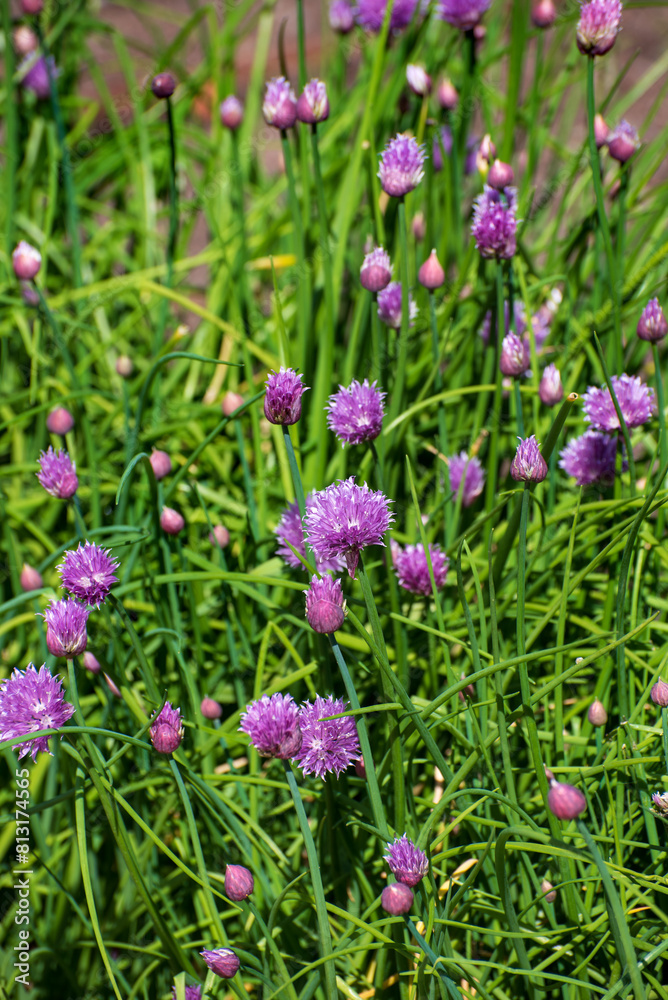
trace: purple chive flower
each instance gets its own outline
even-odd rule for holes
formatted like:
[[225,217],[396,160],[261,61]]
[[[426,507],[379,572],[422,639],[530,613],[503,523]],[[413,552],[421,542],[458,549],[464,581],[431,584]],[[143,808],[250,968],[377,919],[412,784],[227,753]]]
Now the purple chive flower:
[[378,293],[388,286],[391,280],[391,263],[389,255],[381,246],[365,255],[360,272],[360,281],[363,287],[371,292]]
[[511,476],[515,481],[519,481],[535,483],[544,481],[548,473],[547,464],[539,450],[539,446],[534,435],[524,440],[520,438],[516,453],[511,465]]
[[508,187],[502,193],[485,184],[483,193],[477,197],[474,203],[474,213],[471,231],[476,243],[476,247],[484,258],[511,259],[516,251],[516,234],[517,224],[516,220],[517,200],[515,187]]
[[609,134],[607,138],[608,151],[611,157],[622,164],[626,163],[639,147],[640,141],[637,130],[624,119]]
[[[287,541],[305,558],[305,551],[304,530],[298,505],[296,501],[289,504],[283,513],[275,532],[281,543],[276,551],[284,560],[287,564],[294,568],[303,568],[303,565],[288,546]],[[323,559],[316,557],[316,567],[320,573],[329,572],[341,572],[345,566],[343,558]],[[307,512],[314,502],[315,490],[304,498]]]
[[[402,288],[401,283],[395,281],[388,284],[377,296],[378,306],[377,310],[379,318],[387,325],[394,329],[400,329],[401,325],[402,301]],[[409,326],[413,326],[415,320],[418,314],[418,308],[409,290]]]
[[418,884],[428,874],[429,866],[426,854],[404,835],[400,838],[396,837],[393,843],[387,843],[388,853],[383,857],[397,881],[412,888]]
[[329,102],[325,83],[318,79],[312,79],[305,87],[297,102],[297,117],[301,122],[312,125],[326,120],[329,116]]
[[449,458],[449,479],[450,487],[455,501],[461,488],[462,492],[461,503],[462,507],[469,507],[482,492],[486,476],[479,459],[475,456],[469,458],[466,452],[462,451],[458,455],[454,455]]
[[564,393],[560,373],[554,364],[549,364],[544,370],[539,387],[539,397],[544,404],[550,406],[554,406],[562,400]]
[[[645,385],[639,377],[623,374],[611,377],[612,387],[625,423],[629,429],[640,426],[652,418],[655,412],[654,392],[652,388]],[[620,424],[609,389],[605,386],[598,388],[590,386],[583,397],[583,406],[586,420],[596,429],[607,431],[620,430]]]
[[65,552],[64,560],[59,568],[63,587],[68,590],[80,601],[97,607],[104,602],[112,586],[118,580],[113,571],[120,565],[110,554],[110,550],[101,547],[93,543],[86,542],[83,546],[80,542],[78,549]]
[[[357,23],[367,31],[375,33],[379,32],[382,26],[387,5],[387,0],[358,0],[355,12]],[[390,19],[390,31],[395,34],[407,27],[411,22],[416,9],[419,5],[419,0],[395,0]]]
[[300,419],[302,408],[301,396],[308,387],[303,386],[301,381],[304,376],[296,373],[293,369],[281,367],[278,373],[273,371],[268,375],[265,385],[266,391],[264,406],[264,412],[267,419],[273,424],[292,425]]
[[299,723],[302,733],[302,742],[300,750],[295,756],[295,762],[303,771],[305,775],[314,774],[323,779],[325,775],[333,771],[338,776],[361,756],[359,742],[354,718],[350,716],[324,721],[327,717],[342,714],[346,709],[348,703],[330,696],[326,698],[316,696],[315,703],[305,702],[299,710]]
[[[201,986],[196,985],[194,986],[185,986],[185,1000],[201,1000]],[[172,1000],[177,1000],[176,986],[172,986]]]
[[71,460],[68,453],[63,450],[55,451],[50,445],[46,452],[41,452],[39,460],[40,470],[36,475],[41,486],[51,495],[57,498],[66,499],[72,496],[78,488],[78,481],[75,464]]
[[[31,662],[25,671],[16,668],[10,677],[0,683],[0,742],[50,728],[60,729],[74,714],[75,708],[65,701],[60,677],[52,675],[44,664],[38,671]],[[19,759],[30,753],[34,762],[39,751],[51,754],[49,747],[49,737],[44,736],[28,740],[15,746]]]
[[548,806],[550,810],[559,820],[573,820],[586,810],[586,799],[583,793],[576,787],[566,783],[561,783],[552,778],[550,782],[550,788],[548,794]]
[[18,67],[19,74],[25,70],[20,81],[24,88],[33,92],[38,99],[48,99],[50,95],[49,68],[55,81],[60,72],[56,67],[53,57],[49,55],[48,60],[41,56],[36,59],[31,55],[25,58]]
[[414,899],[413,891],[406,885],[401,882],[394,882],[384,888],[381,894],[381,905],[385,911],[394,916],[402,915],[409,912],[412,907]]
[[384,412],[383,402],[386,394],[378,388],[375,381],[370,384],[367,378],[361,383],[354,379],[348,388],[339,385],[339,391],[329,397],[327,424],[342,443],[358,444],[375,439],[380,434]]
[[313,630],[321,634],[331,634],[341,628],[345,618],[345,603],[342,591],[341,581],[328,576],[319,578],[313,575],[310,588],[305,592],[306,608],[306,617]]
[[663,793],[654,793],[652,796],[652,800],[656,809],[661,813],[668,814],[668,791]]
[[[432,593],[432,589],[427,560],[423,544],[419,543],[415,545],[409,545],[404,549],[398,547],[394,550],[393,557],[394,567],[400,586],[414,594],[430,597]],[[428,547],[436,588],[440,589],[445,585],[449,561],[438,545],[430,544]]]
[[511,332],[506,335],[503,340],[499,366],[502,373],[507,376],[512,377],[523,375],[528,369],[530,365],[530,353],[528,345],[525,340],[521,339],[515,334]]
[[47,624],[46,643],[48,650],[55,656],[70,659],[83,653],[87,644],[87,620],[90,612],[88,608],[73,599],[52,600],[46,609],[43,616]]
[[589,0],[581,3],[580,16],[576,31],[576,38],[578,49],[584,54],[592,56],[601,56],[610,50],[614,44],[620,26],[622,7],[620,0]]
[[271,696],[266,695],[248,705],[246,710],[241,716],[239,729],[248,735],[251,743],[261,756],[282,759],[288,759],[295,756],[302,743],[302,734],[299,722],[299,709],[291,695],[276,693]]
[[19,280],[26,281],[32,280],[40,270],[42,259],[40,252],[30,244],[21,239],[15,248],[12,254],[12,262],[14,273]]
[[239,128],[243,120],[243,106],[238,98],[234,95],[230,95],[221,102],[219,107],[220,119],[223,126],[233,131]]
[[336,32],[343,35],[350,33],[354,26],[354,11],[350,4],[345,0],[333,0],[329,8],[329,22],[332,29]]
[[372,491],[366,484],[359,486],[355,484],[353,476],[348,479],[332,484],[324,490],[314,493],[312,506],[307,506],[305,521],[307,541],[317,557],[327,559],[344,557],[350,577],[354,578],[361,550],[370,545],[384,545],[383,536],[394,519],[389,508],[390,502],[381,491]]
[[614,479],[617,448],[616,438],[597,431],[590,430],[581,436],[570,440],[560,454],[559,466],[569,475],[574,477],[578,486],[597,484],[604,486],[610,486]]
[[230,899],[236,902],[245,900],[252,892],[254,888],[254,879],[252,874],[246,867],[239,865],[227,865],[225,870],[224,889],[226,896]]
[[288,81],[282,76],[271,79],[266,85],[266,90],[262,110],[266,123],[283,131],[293,126],[297,118],[297,103],[294,92]]
[[456,28],[466,31],[473,29],[479,22],[482,16],[489,8],[492,0],[440,0],[437,7],[438,17]]
[[206,950],[199,953],[204,960],[209,969],[222,978],[227,979],[233,978],[236,974],[240,966],[240,960],[233,950],[228,948],[221,948],[212,951]]
[[668,333],[668,324],[665,316],[657,298],[653,298],[646,305],[640,317],[637,328],[637,334],[640,339],[654,343],[656,343],[663,339]]
[[404,134],[399,134],[389,142],[381,155],[378,174],[383,189],[389,196],[402,197],[417,187],[424,175],[424,164],[426,157],[423,145],[419,145],[414,137]]
[[452,152],[453,142],[451,129],[446,124],[439,129],[435,130],[433,137],[432,152],[432,163],[434,172],[440,172],[443,167],[443,150],[448,157]]
[[157,751],[164,754],[171,754],[177,749],[183,740],[184,730],[182,723],[180,709],[173,708],[168,700],[152,723],[150,730],[150,736],[152,744]]
[[653,686],[651,690],[650,695],[652,702],[660,707],[664,708],[668,707],[668,683],[662,680],[658,680]]

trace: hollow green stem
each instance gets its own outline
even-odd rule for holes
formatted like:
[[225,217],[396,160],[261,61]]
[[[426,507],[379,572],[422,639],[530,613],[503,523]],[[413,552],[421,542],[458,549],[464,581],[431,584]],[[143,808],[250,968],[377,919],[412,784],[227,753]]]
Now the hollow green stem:
[[[660,466],[664,467],[668,459],[668,443],[666,439],[665,398],[663,379],[657,343],[653,343],[652,348],[655,373],[655,379],[659,430]],[[663,531],[665,523],[665,509],[662,505],[659,511],[657,523],[657,538],[663,538]]]
[[403,197],[399,201],[398,211],[399,237],[401,260],[401,285],[402,295],[401,324],[398,345],[398,354],[396,372],[396,379],[392,393],[392,404],[390,410],[390,420],[394,419],[401,411],[402,398],[403,394],[407,364],[409,321],[409,281],[407,232],[405,208],[405,201]]
[[309,311],[309,283],[305,264],[304,233],[301,214],[296,190],[292,154],[289,138],[285,130],[281,130],[281,140],[287,181],[288,197],[294,232],[294,248],[297,261],[298,315],[298,367],[303,371],[307,358],[308,315]]
[[297,783],[290,764],[284,760],[285,774],[292,797],[305,846],[311,877],[319,932],[321,956],[324,960],[324,981],[325,995],[331,1000],[336,1000],[338,993],[330,927],[317,852]]

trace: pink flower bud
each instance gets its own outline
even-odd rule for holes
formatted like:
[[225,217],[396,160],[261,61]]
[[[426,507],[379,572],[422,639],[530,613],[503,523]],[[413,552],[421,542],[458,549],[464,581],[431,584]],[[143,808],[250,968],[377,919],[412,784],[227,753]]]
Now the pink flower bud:
[[13,251],[12,258],[12,262],[15,275],[20,280],[33,280],[40,270],[42,258],[38,250],[22,239]]
[[492,187],[498,190],[502,190],[514,183],[514,172],[512,166],[496,158],[490,168],[487,179],[487,183]]
[[232,391],[228,391],[222,401],[221,408],[224,416],[229,416],[244,403],[244,398],[239,394]]
[[206,719],[211,720],[219,719],[222,715],[222,706],[215,700],[207,696],[202,700],[200,708],[202,714]]
[[594,131],[596,146],[599,149],[606,145],[610,130],[602,115],[597,113],[594,119]]
[[416,64],[408,64],[406,68],[406,76],[408,85],[413,92],[418,96],[425,96],[431,93],[432,86],[432,82],[431,78],[423,66]]
[[532,22],[535,27],[543,29],[549,28],[555,21],[557,14],[553,0],[539,0],[532,9],[531,16]]
[[55,434],[63,436],[70,432],[74,426],[74,419],[71,413],[63,407],[58,407],[50,412],[46,420],[46,426],[49,432]]
[[423,212],[419,211],[414,215],[411,224],[411,229],[414,239],[419,242],[425,239],[426,231],[426,225]]
[[134,369],[134,365],[130,357],[126,355],[120,355],[117,360],[115,367],[117,374],[123,378],[129,378],[133,373]]
[[437,99],[442,109],[451,111],[455,109],[458,103],[459,97],[457,91],[449,79],[443,79],[439,84],[437,92]]
[[161,480],[172,472],[172,465],[170,457],[166,452],[160,450],[154,449],[151,454],[149,460],[155,476],[156,480]]
[[550,364],[545,368],[539,387],[539,397],[544,404],[550,406],[554,406],[562,400],[564,393],[560,373],[554,364]]
[[165,532],[171,535],[177,535],[182,531],[185,525],[185,521],[182,515],[175,510],[165,506],[162,511],[160,518],[160,525]]
[[549,880],[543,879],[540,886],[541,892],[545,894],[545,902],[552,903],[556,900],[557,893],[552,884]]
[[651,342],[656,343],[663,339],[668,333],[668,324],[665,316],[657,298],[653,298],[646,305],[641,315],[637,328],[637,334],[640,339]]
[[43,579],[40,573],[34,568],[24,562],[20,578],[20,583],[23,590],[27,592],[43,588]]
[[358,777],[366,781],[367,775],[366,769],[363,758],[361,758],[355,763],[355,772]]
[[608,720],[608,714],[603,704],[597,699],[591,703],[588,712],[588,720],[593,727],[604,727]]
[[489,134],[485,134],[481,142],[478,152],[478,156],[489,164],[496,158],[496,147]]
[[366,254],[360,272],[360,281],[363,287],[369,291],[376,293],[383,290],[390,283],[392,275],[389,255],[381,246]]
[[651,689],[651,700],[657,705],[663,708],[668,707],[668,683],[660,679]]
[[152,78],[151,85],[151,89],[155,97],[161,99],[165,99],[171,97],[176,87],[176,80],[172,74],[168,72],[163,72]]
[[13,34],[13,44],[17,55],[24,57],[37,50],[39,44],[37,36],[33,30],[27,24],[22,24],[15,28]]
[[209,533],[208,537],[210,544],[219,546],[222,549],[226,547],[229,543],[230,538],[229,531],[221,524],[214,526],[212,532]]
[[325,574],[320,580],[314,575],[309,590],[305,591],[306,609],[306,617],[313,630],[321,634],[331,634],[341,628],[345,619],[345,604],[340,580]]
[[84,667],[92,673],[95,674],[99,673],[101,669],[101,665],[93,653],[87,650],[83,654],[82,660]]
[[233,131],[239,128],[243,120],[243,106],[236,96],[230,95],[221,102],[219,110],[220,112],[220,119],[223,126]]
[[21,0],[21,4],[22,12],[26,15],[36,15],[42,12],[43,6],[43,0]]
[[408,913],[412,907],[414,899],[414,893],[408,886],[400,882],[394,882],[384,888],[381,895],[381,905],[385,911],[394,916]]
[[421,266],[418,273],[418,280],[422,286],[432,291],[441,286],[445,281],[445,273],[438,259],[436,251],[433,248],[431,254]]
[[228,979],[233,978],[236,974],[240,966],[240,961],[237,955],[230,948],[221,948],[213,951],[203,951],[200,954],[204,959],[209,969],[222,978]]
[[106,672],[103,675],[110,691],[113,695],[120,698],[121,697],[121,693],[118,687],[115,683],[109,676]]
[[254,886],[254,881],[253,876],[249,870],[243,866],[239,865],[227,865],[225,873],[224,886],[224,890],[227,897],[233,901],[238,902],[244,900],[252,893]]
[[609,134],[607,140],[609,155],[621,164],[623,164],[627,162],[639,147],[640,143],[639,137],[636,129],[623,119],[618,126]]
[[329,116],[329,104],[325,82],[313,78],[305,87],[296,104],[297,119],[303,123],[313,125],[326,120]]
[[548,795],[548,806],[553,814],[560,820],[571,820],[576,818],[587,809],[585,795],[576,787],[566,783],[560,783],[553,779],[550,784]]
[[173,708],[168,700],[155,718],[150,728],[150,738],[155,749],[160,753],[171,754],[179,747],[183,739],[184,731],[179,708]]

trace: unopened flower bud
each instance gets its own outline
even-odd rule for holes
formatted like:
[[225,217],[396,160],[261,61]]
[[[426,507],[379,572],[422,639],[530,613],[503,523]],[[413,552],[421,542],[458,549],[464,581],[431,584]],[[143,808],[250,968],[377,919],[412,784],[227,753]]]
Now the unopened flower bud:
[[414,893],[408,886],[400,882],[394,882],[384,888],[381,895],[381,905],[385,911],[394,916],[408,913],[412,907],[414,899]]
[[214,526],[208,537],[209,541],[212,545],[216,545],[222,549],[226,547],[229,543],[230,538],[229,531],[223,525],[219,524]]
[[335,32],[344,35],[349,33],[353,29],[355,21],[353,7],[345,0],[333,0],[329,8],[329,21],[330,25]]
[[557,13],[553,0],[540,0],[532,7],[531,18],[534,26],[541,29],[547,29],[554,23]]
[[445,272],[438,259],[436,251],[433,248],[431,254],[421,266],[418,273],[418,280],[422,286],[432,291],[441,286],[445,281]]
[[492,187],[498,190],[502,190],[514,183],[514,172],[512,166],[496,158],[490,168],[487,178],[487,183]]
[[43,588],[43,579],[40,573],[34,568],[24,562],[20,577],[20,583],[23,590],[27,592]]
[[222,706],[215,700],[207,696],[202,701],[200,707],[201,712],[204,717],[209,720],[219,719],[222,715]]
[[222,978],[227,979],[233,978],[236,974],[240,966],[240,960],[233,950],[228,948],[221,948],[213,951],[204,951],[200,953],[208,967],[217,975]]
[[184,732],[179,708],[174,709],[168,700],[150,726],[150,738],[155,749],[160,753],[171,754],[177,749],[183,740]]
[[244,400],[240,394],[232,391],[228,391],[222,401],[221,407],[223,415],[228,416],[228,417],[243,404]]
[[358,777],[366,781],[367,775],[366,769],[363,758],[361,758],[355,763],[355,772]]
[[13,251],[12,258],[13,269],[16,276],[20,280],[33,280],[40,270],[42,258],[38,250],[22,239]]
[[134,370],[134,365],[130,357],[126,355],[120,355],[117,360],[115,367],[117,374],[123,378],[129,378],[132,374]]
[[413,217],[411,224],[411,229],[414,239],[419,242],[425,239],[426,231],[426,225],[423,211],[418,211]]
[[90,672],[97,675],[101,669],[101,665],[93,653],[87,650],[83,654],[82,658],[83,666]]
[[618,126],[608,135],[607,141],[608,149],[610,156],[622,164],[626,163],[636,151],[640,144],[639,136],[635,128],[623,119]]
[[122,697],[121,692],[118,687],[112,679],[106,672],[103,675],[110,691],[115,697]]
[[297,103],[294,92],[288,81],[283,76],[271,79],[266,85],[266,90],[262,108],[263,115],[267,124],[283,131],[294,126],[297,116]]
[[151,85],[151,89],[155,97],[161,99],[165,99],[171,97],[176,87],[176,80],[172,74],[168,72],[163,72],[152,78]]
[[545,894],[545,902],[552,903],[556,900],[557,893],[552,884],[549,880],[543,879],[540,886],[541,892]]
[[431,78],[423,66],[416,64],[408,64],[406,68],[406,77],[408,85],[413,92],[418,96],[425,96],[431,93],[432,83]]
[[504,375],[514,377],[522,375],[529,368],[530,360],[530,356],[525,344],[517,335],[511,332],[505,336],[502,342],[502,347],[499,365],[501,371]]
[[599,149],[606,145],[610,130],[602,115],[597,113],[594,119],[594,131],[596,146]]
[[63,407],[58,407],[50,412],[46,420],[46,426],[49,432],[55,434],[63,436],[70,432],[74,426],[74,419],[71,413]]
[[476,166],[480,174],[486,178],[490,165],[496,157],[496,148],[489,134],[485,134],[476,153]]
[[545,369],[539,387],[539,399],[546,405],[553,406],[560,402],[563,398],[564,392],[559,371],[554,364],[550,364]]
[[169,455],[164,451],[154,449],[151,454],[149,460],[155,476],[156,480],[161,480],[172,472],[172,463]]
[[443,79],[439,84],[437,92],[437,99],[442,109],[451,111],[455,109],[458,103],[459,97],[457,91],[452,83],[449,79]]
[[302,383],[303,375],[297,373],[294,369],[281,366],[278,372],[273,371],[269,374],[265,383],[266,389],[264,404],[264,415],[271,424],[289,426],[297,423],[301,416],[302,410],[302,395],[307,388]]
[[254,881],[252,873],[246,868],[240,865],[227,865],[225,873],[224,886],[224,890],[227,897],[236,902],[244,900],[252,893],[254,886]]
[[584,794],[576,787],[566,783],[560,783],[553,779],[550,783],[550,788],[548,794],[548,806],[553,814],[560,820],[571,820],[576,818],[585,811],[587,806]]
[[13,43],[16,54],[22,57],[26,56],[37,50],[39,43],[37,36],[33,30],[27,24],[18,25],[14,30],[13,35]]
[[26,15],[38,15],[43,9],[44,5],[43,0],[21,0],[21,4],[22,12]]
[[655,704],[663,708],[668,707],[668,683],[660,679],[652,688],[650,693],[651,699]]
[[640,339],[654,343],[658,342],[664,338],[668,332],[668,324],[665,316],[657,298],[653,298],[646,305],[641,315],[637,328],[637,334]]
[[340,580],[327,575],[319,579],[313,576],[309,590],[305,591],[306,605],[306,617],[313,630],[321,634],[331,634],[341,628],[345,619],[345,604]]
[[604,727],[608,720],[608,714],[602,702],[597,699],[591,703],[588,712],[588,720],[593,727]]
[[230,95],[221,102],[219,109],[221,122],[223,126],[233,131],[239,128],[243,120],[243,106],[236,96]]
[[160,518],[160,525],[165,532],[171,535],[177,535],[182,531],[185,525],[185,521],[182,515],[175,510],[165,506],[162,510]]
[[325,83],[318,79],[312,79],[305,87],[297,102],[296,108],[298,120],[304,123],[313,125],[326,120],[329,116],[329,102]]
[[511,465],[511,475],[514,480],[533,483],[542,482],[546,478],[548,471],[547,465],[539,450],[539,446],[533,434],[525,440],[520,439],[515,456]]
[[383,290],[390,283],[392,275],[389,255],[381,246],[366,254],[360,272],[360,281],[363,287],[369,291],[376,293]]

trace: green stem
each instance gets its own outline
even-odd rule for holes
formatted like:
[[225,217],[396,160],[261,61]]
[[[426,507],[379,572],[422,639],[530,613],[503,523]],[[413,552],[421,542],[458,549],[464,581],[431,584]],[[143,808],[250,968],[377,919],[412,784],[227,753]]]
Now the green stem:
[[[665,400],[664,386],[657,343],[653,343],[652,348],[655,371],[655,378],[659,429],[660,455],[660,466],[664,467],[668,459],[668,443],[666,439]],[[663,505],[659,510],[657,522],[657,538],[663,538],[663,534],[665,522],[665,509]]]
[[301,476],[289,430],[289,426],[282,425],[283,435],[296,498],[302,520],[304,518],[306,510],[305,505],[305,499]]
[[4,49],[4,57],[5,67],[4,76],[5,102],[3,111],[5,124],[5,154],[4,169],[5,191],[5,209],[6,253],[9,262],[14,248],[15,209],[16,193],[16,171],[19,160],[18,135],[18,111],[14,93],[14,73],[15,63],[13,46],[10,42],[12,33],[9,3],[2,3],[2,23],[5,42]]
[[298,40],[298,79],[300,92],[305,87],[307,75],[305,53],[305,34],[304,17],[303,0],[297,0],[297,18]]
[[[497,481],[497,459],[498,445],[501,426],[501,410],[503,401],[502,390],[502,382],[503,378],[500,366],[502,344],[505,334],[505,320],[503,274],[502,261],[498,259],[496,269],[496,343],[495,357],[496,373],[496,385],[494,397],[494,407],[487,465],[486,510],[488,514],[495,502]],[[491,521],[487,529],[489,534],[491,527]],[[492,349],[489,344],[488,350]]]
[[520,381],[519,377],[514,377],[513,382],[515,399],[517,427],[519,437],[524,439],[524,427],[522,401],[521,396]]
[[399,232],[402,301],[401,316],[401,323],[398,346],[398,355],[396,369],[396,379],[392,393],[392,402],[390,410],[390,420],[394,419],[401,411],[401,407],[407,364],[409,320],[409,298],[410,294],[409,283],[407,230],[404,197],[399,200],[398,212]]
[[298,366],[303,372],[307,359],[308,315],[308,283],[305,262],[304,233],[300,209],[296,190],[292,157],[292,153],[288,136],[286,130],[281,130],[281,141],[284,159],[288,193],[288,198],[293,225],[295,254],[297,259],[298,315]]
[[668,713],[666,707],[662,707],[661,712],[662,721],[663,741],[664,757],[666,768],[666,774],[668,774]]
[[614,390],[598,336],[594,333],[594,339],[597,350],[603,371],[605,381],[612,400],[624,440],[626,448],[630,477],[631,496],[636,496],[636,478],[635,465],[629,431]]
[[293,772],[288,761],[284,760],[285,773],[292,797],[303,838],[310,870],[319,931],[321,956],[325,960],[324,965],[325,989],[328,1000],[336,1000],[338,992],[330,928],[317,852],[297,783]]

